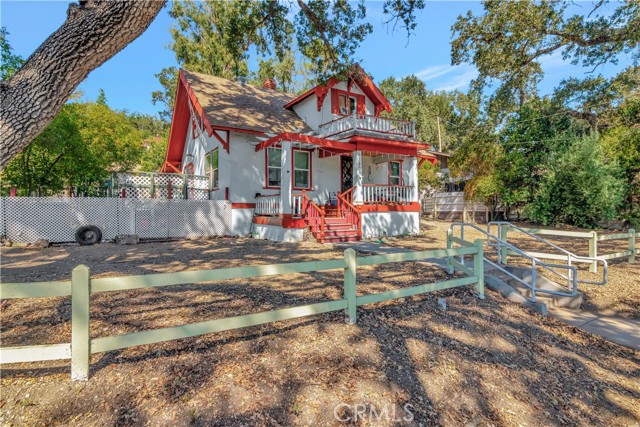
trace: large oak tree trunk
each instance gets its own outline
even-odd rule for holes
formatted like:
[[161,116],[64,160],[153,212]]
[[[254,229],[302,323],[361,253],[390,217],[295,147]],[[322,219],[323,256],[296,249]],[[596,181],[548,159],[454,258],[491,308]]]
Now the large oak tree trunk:
[[54,118],[75,88],[81,83],[90,72],[104,63],[144,32],[164,6],[165,1],[149,0],[89,0],[69,5],[66,20],[26,61],[20,70],[8,80],[0,83],[0,170],[38,135]]

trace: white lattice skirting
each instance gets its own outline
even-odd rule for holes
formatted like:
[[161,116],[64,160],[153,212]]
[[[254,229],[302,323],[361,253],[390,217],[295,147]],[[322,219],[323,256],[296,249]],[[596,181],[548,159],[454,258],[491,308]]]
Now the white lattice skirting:
[[201,200],[166,200],[144,199],[93,198],[2,197],[0,201],[0,234],[15,242],[24,243],[32,243],[39,239],[46,239],[52,242],[73,242],[77,228],[86,225],[96,225],[102,230],[103,240],[110,240],[121,234],[136,234],[143,238],[201,237],[232,235],[232,213],[231,204],[227,201]]

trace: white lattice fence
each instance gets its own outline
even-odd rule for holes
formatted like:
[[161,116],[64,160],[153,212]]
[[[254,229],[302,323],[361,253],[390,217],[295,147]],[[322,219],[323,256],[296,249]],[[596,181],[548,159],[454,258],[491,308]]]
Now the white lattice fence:
[[155,173],[141,173],[119,173],[114,175],[114,192],[113,196],[138,199],[149,199],[153,198],[162,199],[182,199],[209,200],[209,177],[198,175]]
[[104,240],[111,240],[119,234],[137,234],[142,238],[161,238],[230,235],[232,226],[231,204],[226,201],[95,198],[67,198],[18,197],[0,199],[0,227],[4,227],[1,234],[5,234],[9,240],[22,243],[31,243],[38,239],[46,239],[52,242],[73,242],[76,230],[81,226],[88,225],[98,226],[102,231]]

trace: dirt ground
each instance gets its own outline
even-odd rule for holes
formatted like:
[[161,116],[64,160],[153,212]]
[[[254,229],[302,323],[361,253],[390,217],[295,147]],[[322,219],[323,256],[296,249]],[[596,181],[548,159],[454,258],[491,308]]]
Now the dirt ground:
[[[70,382],[68,361],[3,365],[1,383],[2,426],[74,425],[235,426],[417,425],[477,426],[556,425],[629,426],[640,425],[640,353],[603,340],[550,318],[542,318],[488,290],[486,299],[478,300],[468,288],[456,289],[359,308],[357,325],[347,325],[341,312],[94,355],[89,382]],[[94,294],[91,302],[92,338],[193,322],[342,297],[342,271],[328,271],[246,280]],[[69,279],[71,269],[81,262],[90,266],[93,277],[176,271],[341,257],[342,253],[331,246],[309,242],[290,244],[243,239],[217,239],[120,246],[106,244],[90,247],[65,246],[44,249],[2,248],[2,282]],[[9,301],[2,311],[2,346],[70,342],[70,300],[58,297]],[[444,280],[448,277],[442,270],[416,262],[358,269],[358,294]],[[429,229],[416,241],[430,245]],[[446,298],[446,310],[442,309],[437,299]]]
[[[622,258],[608,261],[607,285],[603,286],[588,284],[578,284],[578,290],[584,293],[583,310],[610,315],[640,319],[640,255],[634,263],[628,263],[627,258]],[[421,223],[421,232],[419,236],[391,239],[384,241],[389,245],[409,248],[415,250],[438,249],[446,247],[446,234],[451,222],[429,220],[423,219]],[[548,240],[560,247],[580,256],[588,256],[588,240],[584,239],[552,236],[543,236]],[[530,251],[535,251],[555,253],[553,249],[526,236],[515,232],[510,232],[507,240],[521,248],[526,248]],[[622,252],[627,250],[627,239],[598,242],[598,253],[603,254]],[[579,271],[578,278],[590,281],[602,281],[602,268],[596,273],[589,273],[587,264],[578,264]],[[483,239],[482,234],[473,230],[465,230],[465,240]],[[558,283],[561,279],[552,273],[542,271],[542,273]],[[518,257],[510,257],[510,261],[519,264]],[[599,233],[608,234],[613,232],[598,230]],[[459,236],[459,228],[454,235]]]

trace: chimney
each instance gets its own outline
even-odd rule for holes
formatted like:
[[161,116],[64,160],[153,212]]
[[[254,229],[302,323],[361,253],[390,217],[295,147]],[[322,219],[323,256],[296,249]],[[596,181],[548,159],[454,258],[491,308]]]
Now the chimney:
[[242,85],[246,84],[247,83],[247,79],[246,76],[236,76],[236,82],[237,82]]
[[277,86],[276,81],[272,78],[268,78],[264,80],[263,85],[262,83],[263,88],[271,90],[276,90]]

